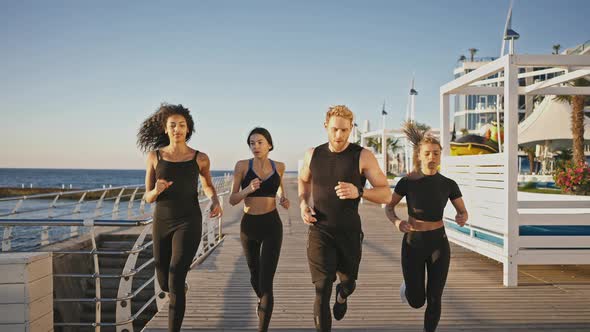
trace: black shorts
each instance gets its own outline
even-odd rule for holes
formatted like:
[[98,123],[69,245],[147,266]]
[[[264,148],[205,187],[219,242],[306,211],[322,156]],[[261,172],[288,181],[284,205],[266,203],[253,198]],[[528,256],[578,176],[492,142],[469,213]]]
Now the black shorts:
[[310,226],[308,231],[307,250],[308,259],[312,280],[314,282],[324,279],[336,280],[336,272],[341,273],[353,280],[358,279],[358,272],[361,259],[362,251],[363,232],[343,232],[339,233],[327,231],[316,226]]

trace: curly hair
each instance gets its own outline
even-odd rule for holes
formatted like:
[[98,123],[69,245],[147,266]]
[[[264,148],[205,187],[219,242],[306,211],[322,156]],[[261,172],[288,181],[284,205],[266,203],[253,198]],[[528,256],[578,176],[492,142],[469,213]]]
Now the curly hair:
[[344,118],[350,121],[352,125],[353,121],[354,121],[354,117],[353,113],[347,106],[343,105],[330,106],[326,114],[326,123],[329,122],[330,118],[334,116],[336,116]]
[[186,141],[189,141],[194,131],[194,122],[189,110],[180,104],[176,105],[162,103],[156,111],[142,123],[137,136],[137,145],[141,151],[148,152],[170,144],[169,136],[165,132],[165,128],[168,117],[172,115],[180,115],[184,117],[187,123],[188,131],[187,129]]

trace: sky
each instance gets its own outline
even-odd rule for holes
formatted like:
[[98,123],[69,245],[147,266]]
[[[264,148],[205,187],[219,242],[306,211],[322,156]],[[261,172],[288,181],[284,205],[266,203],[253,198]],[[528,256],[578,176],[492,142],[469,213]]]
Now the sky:
[[[388,128],[399,127],[405,114],[410,81],[414,75],[417,92],[415,120],[439,128],[439,87],[452,79],[452,72],[460,55],[469,55],[468,48],[479,48],[477,56],[498,56],[509,0],[387,1],[144,1],[5,1],[0,4],[0,167],[43,168],[143,169],[146,157],[136,147],[136,137],[140,124],[164,102],[188,106],[196,122],[196,132],[188,145],[208,154],[214,170],[232,170],[237,160],[251,158],[245,138],[253,127],[263,126],[271,132],[276,147],[269,158],[286,162],[288,170],[295,170],[306,149],[328,141],[323,125],[325,113],[330,105],[345,104],[354,112],[359,125],[369,119],[372,129],[380,128],[382,103],[386,103]],[[555,43],[570,48],[590,39],[587,23],[590,0],[515,0],[511,25],[521,36],[515,45],[517,54],[550,54]]]

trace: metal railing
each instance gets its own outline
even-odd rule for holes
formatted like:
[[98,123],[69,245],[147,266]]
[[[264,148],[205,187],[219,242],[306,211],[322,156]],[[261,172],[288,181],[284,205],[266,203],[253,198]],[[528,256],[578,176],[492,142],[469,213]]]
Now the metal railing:
[[[47,234],[42,234],[53,226],[69,226],[71,230],[70,235],[78,235],[77,227],[88,227],[92,246],[90,250],[51,250],[55,254],[83,255],[92,256],[93,273],[58,273],[53,275],[54,278],[82,278],[94,280],[95,292],[94,297],[65,298],[55,297],[53,303],[94,303],[95,318],[93,322],[55,322],[54,327],[92,327],[99,332],[101,327],[112,326],[119,332],[133,332],[133,322],[155,301],[159,311],[166,302],[166,294],[162,291],[154,274],[134,290],[132,286],[134,276],[153,265],[154,261],[153,255],[140,266],[136,266],[140,253],[145,252],[151,255],[149,248],[153,245],[153,241],[146,241],[147,235],[151,233],[153,220],[145,211],[145,202],[142,198],[139,209],[134,214],[133,205],[135,197],[144,186],[123,186],[121,187],[25,196],[0,199],[0,202],[13,202],[15,207],[10,212],[0,216],[0,227],[4,227],[4,237],[2,251],[11,253],[12,227],[43,227],[40,244],[45,247],[49,242]],[[101,250],[98,246],[95,230],[96,226],[143,227],[131,248],[126,250]],[[203,208],[203,223],[201,240],[192,265],[199,264],[223,239],[221,217],[208,218],[208,208]],[[121,273],[115,274],[100,273],[99,256],[126,256],[126,261]],[[70,213],[52,217],[52,211],[58,208],[56,203],[60,197],[71,194],[81,195],[77,203],[67,202],[60,206],[74,207]],[[106,298],[101,296],[101,279],[120,279],[116,298]],[[231,176],[212,178],[223,207],[223,197],[229,194],[231,182]],[[154,293],[137,312],[132,313],[132,301],[153,282],[154,284]],[[116,302],[115,322],[103,322],[101,318],[101,303]],[[40,210],[38,206],[22,210],[23,203],[28,200],[53,197],[48,208]],[[95,210],[82,212],[80,207],[88,193],[100,192],[100,198],[88,202],[96,202]],[[126,219],[117,219],[121,198],[129,197]],[[28,215],[48,209],[48,217],[15,218]],[[113,207],[106,213],[101,210],[104,200],[114,199]],[[106,198],[108,190],[120,190],[116,196]],[[112,214],[113,219],[97,219],[107,214]],[[199,205],[205,205],[210,200],[206,198],[199,201]],[[27,252],[39,251],[43,252],[47,251],[43,247]],[[126,195],[122,193],[132,188],[132,193]],[[80,218],[84,213],[88,216]],[[76,218],[63,218],[68,216]]]

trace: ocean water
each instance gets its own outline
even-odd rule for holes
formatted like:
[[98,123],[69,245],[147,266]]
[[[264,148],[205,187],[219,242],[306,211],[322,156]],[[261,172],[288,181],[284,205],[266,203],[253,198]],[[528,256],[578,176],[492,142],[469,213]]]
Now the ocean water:
[[[87,189],[144,184],[145,170],[107,170],[77,169],[24,169],[0,168],[0,187],[51,188],[61,189],[63,187],[77,189]],[[75,208],[76,202],[62,197],[53,208],[48,207],[53,204],[51,199],[30,199],[24,200],[19,208],[20,213],[15,215],[10,214],[19,200],[0,201],[0,219],[47,218],[50,210],[53,218],[61,216],[66,219],[83,219],[87,218],[98,219],[127,219],[128,213],[127,209],[128,199],[123,199],[120,205],[120,213],[113,215],[114,199],[108,199],[103,202],[101,208],[97,209],[97,199],[85,200],[81,205],[81,212],[73,215],[71,211]],[[19,226],[12,228],[12,251],[24,251],[34,249],[40,246],[42,227]],[[49,243],[57,242],[66,239],[70,236],[70,226],[55,226],[48,229]],[[218,177],[233,173],[232,171],[220,170],[211,171],[213,177]],[[139,215],[139,197],[137,197],[130,215]],[[81,234],[88,232],[89,227],[80,227],[77,231]],[[286,172],[285,177],[292,178],[296,176],[296,172]],[[5,228],[0,226],[0,240],[4,235]],[[146,207],[146,213],[151,213],[151,207],[149,203]]]
[[[129,185],[139,185],[144,183],[145,170],[107,170],[77,169],[24,169],[0,168],[0,187],[51,188],[61,189],[62,187],[77,189],[88,189]],[[20,213],[15,215],[9,215],[19,200],[0,201],[0,219],[47,218],[49,209],[53,217],[58,217],[62,215],[67,219],[77,219],[94,218],[98,214],[98,219],[126,219],[128,201],[123,200],[120,206],[121,212],[117,217],[111,213],[115,202],[111,199],[104,201],[100,209],[96,209],[97,204],[96,200],[87,200],[81,206],[81,212],[75,215],[71,213],[76,204],[69,199],[60,199],[54,208],[48,209],[52,199],[26,199],[19,208]],[[34,249],[40,246],[42,227],[19,226],[12,228],[12,236],[11,251],[24,251]],[[48,229],[48,236],[50,244],[70,237],[70,226],[55,226]],[[232,171],[211,171],[213,177],[222,176]],[[137,196],[132,215],[138,215],[139,203]],[[80,227],[77,233],[82,234],[89,231],[89,227]],[[5,228],[0,225],[0,239],[4,237]],[[149,203],[145,212],[151,212]]]
[[[145,170],[126,170],[86,169],[34,169],[0,168],[0,188],[4,187],[29,188],[62,188],[62,186],[69,190],[70,186],[75,189],[85,189],[122,186],[123,185],[135,185],[144,183],[145,175]],[[213,177],[222,176],[227,173],[232,173],[232,171],[216,170],[211,172]]]

